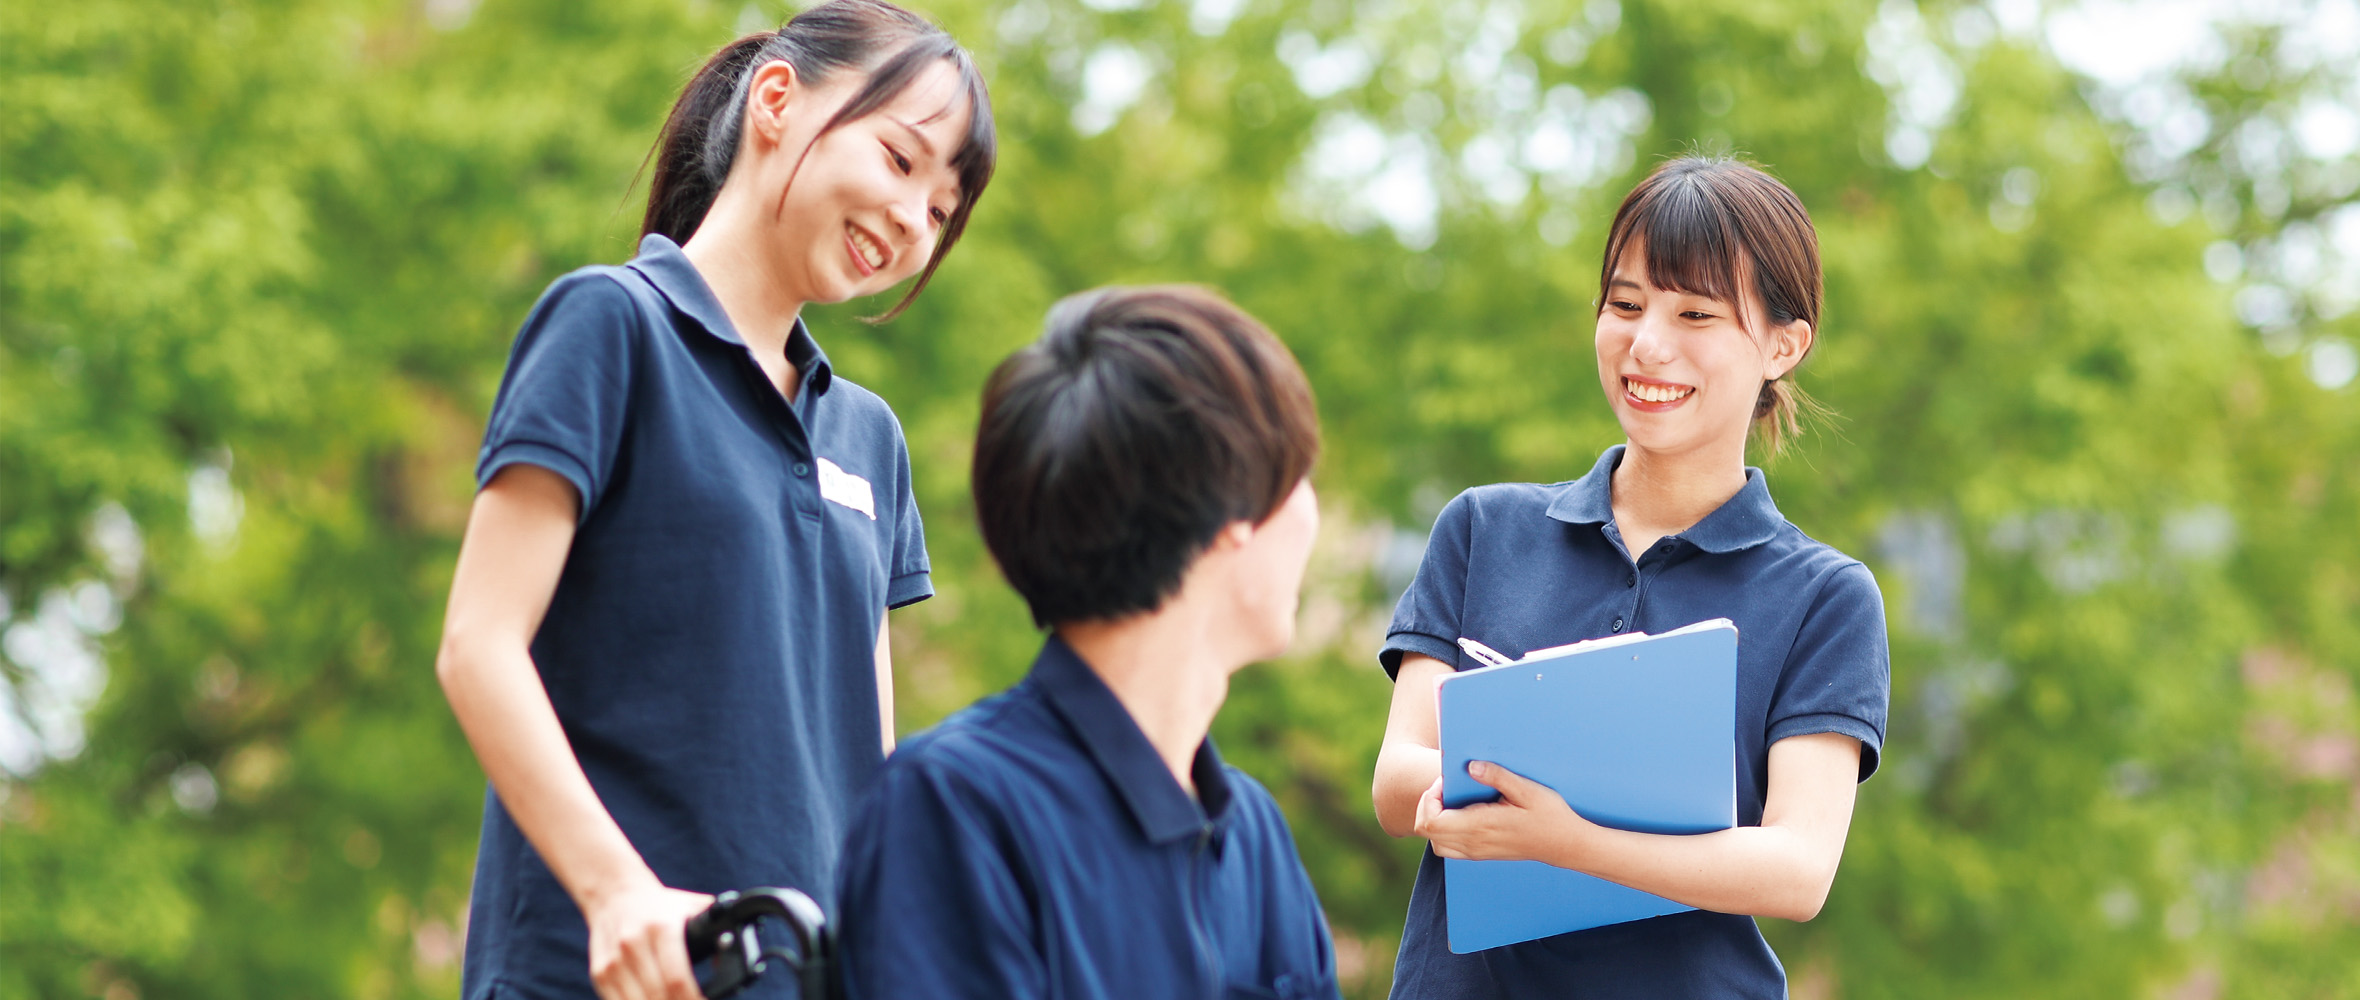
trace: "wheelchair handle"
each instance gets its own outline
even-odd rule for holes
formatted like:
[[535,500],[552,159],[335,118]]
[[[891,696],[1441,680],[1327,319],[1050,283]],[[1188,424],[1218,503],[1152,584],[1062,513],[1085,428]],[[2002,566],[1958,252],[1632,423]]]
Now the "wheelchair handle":
[[[837,995],[828,967],[833,957],[833,933],[819,904],[797,889],[765,887],[720,893],[708,908],[689,919],[683,930],[691,962],[710,961],[713,975],[700,983],[700,990],[711,1000],[733,996],[760,978],[770,961],[778,960],[797,975],[803,1000],[829,1000]],[[758,924],[767,917],[785,924],[793,948],[763,947]]]

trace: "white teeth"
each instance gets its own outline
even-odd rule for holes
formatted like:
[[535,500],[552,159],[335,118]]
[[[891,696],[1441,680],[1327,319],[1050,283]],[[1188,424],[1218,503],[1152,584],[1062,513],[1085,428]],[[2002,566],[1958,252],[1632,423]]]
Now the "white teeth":
[[883,250],[862,231],[848,227],[851,239],[866,264],[872,269],[882,268],[884,262]]
[[1627,391],[1636,398],[1650,402],[1669,402],[1684,398],[1695,390],[1690,387],[1673,387],[1640,382],[1626,378],[1624,381]]

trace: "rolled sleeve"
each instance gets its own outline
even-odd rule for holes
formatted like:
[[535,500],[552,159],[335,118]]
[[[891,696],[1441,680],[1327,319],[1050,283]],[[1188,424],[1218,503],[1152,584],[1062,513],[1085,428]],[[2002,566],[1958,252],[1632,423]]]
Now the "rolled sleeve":
[[912,469],[906,442],[896,418],[894,424],[896,493],[894,523],[887,595],[887,608],[899,608],[934,596],[930,573],[930,560],[926,549],[923,522],[914,494]]
[[1389,634],[1379,657],[1389,676],[1396,676],[1403,657],[1409,654],[1425,655],[1457,668],[1460,652],[1454,642],[1444,640],[1436,636],[1418,632],[1405,631]]
[[587,519],[596,507],[610,478],[623,433],[630,380],[630,334],[638,320],[628,294],[609,277],[578,272],[555,283],[536,306],[519,333],[489,420],[477,467],[478,487],[486,486],[504,468],[520,462],[546,468],[565,478],[578,493],[578,518]]
[[586,511],[589,505],[588,498],[596,496],[598,480],[589,467],[573,453],[562,447],[537,441],[511,440],[487,446],[479,461],[478,488],[489,485],[499,472],[512,465],[527,464],[547,469],[558,474],[573,486]]
[[1772,699],[1766,735],[1770,744],[1789,737],[1832,732],[1854,737],[1862,743],[1859,779],[1865,781],[1879,766],[1889,704],[1890,668],[1883,602],[1873,576],[1864,565],[1852,563],[1833,572],[1819,588],[1799,630]]
[[889,581],[887,592],[887,609],[897,609],[929,598],[936,593],[931,583],[930,571],[921,570],[896,576]]
[[1463,492],[1442,509],[1431,532],[1416,574],[1400,599],[1377,659],[1389,677],[1397,677],[1402,657],[1409,652],[1425,655],[1456,666],[1459,660],[1456,639],[1460,636],[1466,595],[1470,545],[1471,495]]

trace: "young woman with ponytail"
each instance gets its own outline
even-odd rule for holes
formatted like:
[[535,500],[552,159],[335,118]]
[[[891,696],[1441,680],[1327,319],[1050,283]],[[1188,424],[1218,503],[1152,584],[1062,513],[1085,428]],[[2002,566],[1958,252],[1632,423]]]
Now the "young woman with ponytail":
[[721,50],[690,81],[661,131],[639,253],[625,265],[583,268],[553,283],[522,326],[494,407],[477,469],[479,488],[458,561],[436,670],[490,782],[468,927],[464,996],[690,1000],[698,995],[682,943],[682,923],[721,888],[788,884],[828,899],[845,816],[892,743],[890,662],[884,612],[933,593],[901,429],[884,401],[837,374],[799,317],[801,307],[883,292],[918,277],[889,318],[916,296],[960,235],[997,157],[988,95],[969,55],[931,23],[880,0],[832,0]]
[[[1759,169],[1726,158],[1686,156],[1663,164],[1624,199],[1606,239],[1594,340],[1598,378],[1625,435],[1583,478],[1552,485],[1498,484],[1465,491],[1440,513],[1417,576],[1400,602],[1379,660],[1397,684],[1374,779],[1375,812],[1387,833],[1428,838],[1396,964],[1393,997],[1785,997],[1785,976],[1753,918],[1812,919],[1836,874],[1859,783],[1876,769],[1885,728],[1889,675],[1881,595],[1864,565],[1802,534],[1773,505],[1762,470],[1744,465],[1749,427],[1773,453],[1794,430],[1803,401],[1791,379],[1817,338],[1822,292],[1816,233],[1798,197]],[[1699,836],[1662,836],[1608,829],[1581,817],[1554,791],[1485,761],[1470,765],[1471,777],[1502,791],[1501,801],[1455,809],[1441,807],[1435,680],[1471,664],[1457,644],[1465,636],[1507,655],[1635,630],[1655,634],[1716,617],[1738,625],[1737,827]],[[1698,909],[1459,955],[1448,950],[1443,858],[1539,860],[1659,895]]]

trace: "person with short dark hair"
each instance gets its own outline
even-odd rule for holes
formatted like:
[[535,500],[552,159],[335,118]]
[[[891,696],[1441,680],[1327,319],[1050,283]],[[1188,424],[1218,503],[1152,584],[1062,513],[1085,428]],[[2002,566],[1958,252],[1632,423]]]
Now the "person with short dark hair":
[[971,478],[982,538],[1048,638],[1025,680],[902,744],[851,821],[838,887],[841,970],[850,998],[1336,997],[1331,937],[1282,815],[1266,789],[1223,761],[1206,735],[1236,669],[1281,653],[1291,640],[1300,584],[1319,518],[1308,475],[1319,447],[1312,392],[1292,356],[1260,323],[1212,293],[1187,287],[1097,289],[1055,306],[1042,338],[1004,361],[986,383]]

